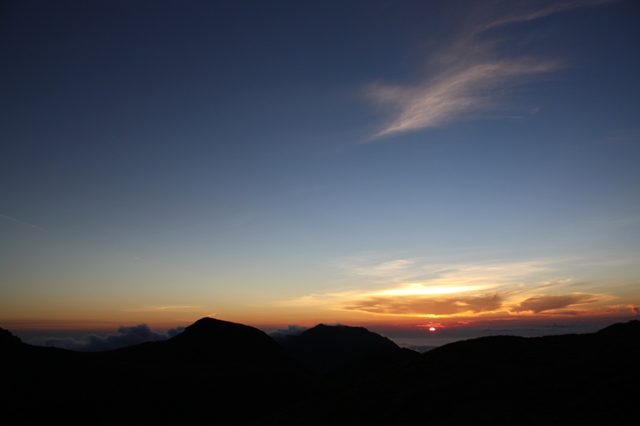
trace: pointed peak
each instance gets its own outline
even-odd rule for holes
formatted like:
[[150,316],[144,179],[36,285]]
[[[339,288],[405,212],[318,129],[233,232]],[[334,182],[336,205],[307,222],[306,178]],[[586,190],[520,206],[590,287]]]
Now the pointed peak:
[[219,328],[227,326],[230,327],[236,326],[239,327],[248,327],[241,324],[225,321],[208,317],[203,317],[195,322],[184,330],[202,330]]
[[241,324],[216,319],[208,317],[205,317],[198,320],[191,325],[186,327],[184,332],[174,338],[181,336],[178,340],[191,339],[206,339],[214,337],[229,336],[250,333],[262,333],[261,331],[252,327]]
[[226,322],[220,320],[209,317],[203,317],[192,324],[191,326],[202,325],[214,324],[218,322]]
[[359,327],[349,326],[341,324],[337,324],[329,325],[322,323],[318,324],[310,329],[363,329],[363,327]]

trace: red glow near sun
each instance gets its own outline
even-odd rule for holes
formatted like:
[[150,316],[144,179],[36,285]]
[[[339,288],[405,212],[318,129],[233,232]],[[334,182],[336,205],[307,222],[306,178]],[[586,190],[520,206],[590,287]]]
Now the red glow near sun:
[[435,327],[431,327],[430,326],[429,331],[433,332],[437,330],[436,329]]

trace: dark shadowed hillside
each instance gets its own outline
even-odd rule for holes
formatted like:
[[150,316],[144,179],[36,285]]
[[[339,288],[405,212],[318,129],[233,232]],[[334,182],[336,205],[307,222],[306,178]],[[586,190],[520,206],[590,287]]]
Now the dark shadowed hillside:
[[329,326],[320,324],[297,335],[290,335],[280,340],[287,353],[306,366],[321,374],[325,374],[346,363],[362,357],[371,351],[381,348],[390,348],[399,349],[395,343],[386,338],[361,327],[337,326]]
[[0,329],[0,347],[6,352],[11,351],[22,346],[21,339],[15,336],[10,332],[4,329]]
[[334,424],[365,425],[369,424],[490,425],[543,425],[591,424],[596,425],[634,423],[640,414],[640,357],[640,323],[634,321],[626,324],[618,324],[594,334],[528,338],[505,336],[488,337],[453,343],[423,354],[405,366],[365,380],[346,388],[332,399],[307,404],[281,418],[276,424],[283,425],[303,424],[308,425]]
[[293,362],[273,339],[263,332],[255,328],[235,323],[209,318],[204,318],[185,328],[184,332],[168,340],[159,342],[149,342],[134,346],[104,353],[104,357],[113,357],[135,362],[189,365],[210,365],[219,363],[226,366],[237,365],[279,367],[298,367],[297,363]]
[[383,346],[369,351],[363,355],[337,367],[329,372],[326,377],[333,382],[345,385],[355,384],[365,380],[369,380],[389,373],[389,370],[398,369],[405,366],[419,357],[420,353],[409,349],[389,346]]
[[532,338],[494,336],[453,343],[422,354],[398,348],[387,339],[361,328],[317,326],[292,344],[308,359],[298,354],[297,358],[327,374],[320,375],[309,371],[262,331],[243,325],[205,318],[188,327],[184,333],[170,339],[102,353],[86,353],[26,345],[8,331],[0,329],[0,358],[4,393],[1,424],[33,424],[49,422],[53,416],[69,424],[120,424],[125,423],[247,425],[418,425],[511,425],[634,424],[640,414],[639,387],[640,322],[619,323],[592,334]]
[[182,334],[163,342],[152,342],[112,351],[97,353],[82,353],[53,348],[35,347],[21,343],[3,333],[2,361],[4,372],[3,386],[10,390],[3,415],[11,420],[10,424],[44,422],[54,413],[69,423],[109,424],[120,423],[125,419],[134,423],[246,425],[279,412],[283,403],[292,404],[310,397],[320,383],[296,362],[288,357],[280,346],[262,331],[243,325],[205,318],[188,327]]

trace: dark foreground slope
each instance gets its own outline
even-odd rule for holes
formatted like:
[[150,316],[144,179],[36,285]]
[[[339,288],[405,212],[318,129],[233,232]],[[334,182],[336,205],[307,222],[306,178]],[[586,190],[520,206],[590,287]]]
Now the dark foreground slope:
[[[594,334],[528,338],[501,336],[476,339],[450,344],[421,355],[386,344],[385,339],[363,329],[348,327],[337,332],[320,328],[321,333],[297,349],[324,354],[345,361],[320,376],[300,364],[266,334],[251,327],[205,318],[188,327],[184,333],[164,342],[155,342],[103,353],[85,353],[26,345],[8,332],[0,329],[0,381],[3,391],[0,424],[38,424],[57,419],[67,424],[201,424],[224,425],[416,425],[508,425],[635,424],[640,414],[640,321],[614,325]],[[348,343],[361,339],[363,347],[350,347]]]
[[33,424],[57,418],[66,423],[81,424],[201,424],[246,425],[279,412],[284,404],[293,404],[312,397],[319,384],[314,376],[288,357],[280,346],[262,331],[242,325],[205,318],[188,327],[183,333],[167,341],[147,343],[118,350],[100,353],[79,353],[60,349],[28,346],[4,332],[0,356],[3,372],[3,388],[7,390],[0,421],[4,424]]
[[287,413],[271,424],[284,425],[304,424],[309,425],[338,424],[358,425],[373,424],[407,425],[411,424],[442,425],[472,424],[477,425],[563,425],[586,424],[599,425],[636,423],[640,415],[640,321],[617,324],[593,334],[527,338],[504,336],[488,337],[453,343],[423,354],[404,367],[386,371],[346,388],[332,398],[308,402]]
[[319,374],[327,374],[337,368],[364,356],[373,351],[377,351],[385,348],[393,352],[400,349],[396,344],[387,338],[361,327],[352,327],[340,325],[336,326],[329,326],[320,324],[297,335],[288,335],[278,341],[290,356]]

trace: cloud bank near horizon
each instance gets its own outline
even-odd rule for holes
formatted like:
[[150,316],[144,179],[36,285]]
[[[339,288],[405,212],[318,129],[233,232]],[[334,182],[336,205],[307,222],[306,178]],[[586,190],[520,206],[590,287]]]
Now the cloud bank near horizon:
[[440,263],[417,257],[398,259],[355,257],[344,259],[336,263],[346,274],[364,279],[367,284],[360,289],[354,288],[339,291],[306,295],[285,304],[297,306],[314,306],[332,310],[359,312],[375,315],[442,318],[455,317],[513,318],[517,316],[537,316],[628,315],[630,311],[636,312],[636,307],[619,303],[614,296],[601,291],[594,283],[578,280],[569,276],[559,276],[557,270],[577,259],[540,259],[529,261],[503,261],[450,264]]
[[180,326],[170,329],[163,333],[152,330],[147,324],[141,324],[134,326],[120,326],[117,331],[117,334],[110,334],[105,336],[101,336],[94,334],[88,334],[76,339],[71,337],[61,338],[38,338],[29,340],[24,343],[33,344],[31,345],[54,347],[77,351],[88,352],[95,352],[112,350],[152,341],[161,341],[166,340],[179,334],[184,331],[184,327]]
[[297,336],[301,334],[308,329],[308,327],[296,325],[288,325],[288,327],[275,330],[268,333],[268,335],[278,342],[280,342],[287,339],[288,336]]

